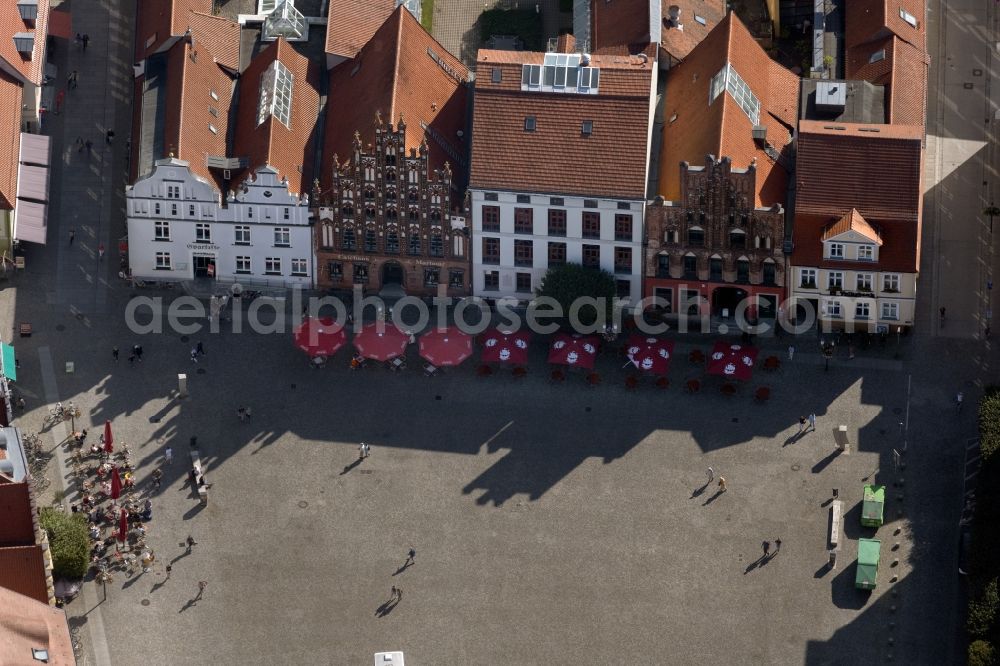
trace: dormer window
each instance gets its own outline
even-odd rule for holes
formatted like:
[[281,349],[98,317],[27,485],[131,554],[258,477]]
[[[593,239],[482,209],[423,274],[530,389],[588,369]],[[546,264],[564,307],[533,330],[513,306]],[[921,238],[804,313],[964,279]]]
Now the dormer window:
[[22,32],[18,32],[13,35],[13,38],[17,51],[23,54],[27,54],[29,58],[33,51],[34,43],[34,33]]
[[844,259],[844,243],[830,243],[829,246],[828,258],[835,259]]
[[33,22],[37,19],[38,9],[38,4],[37,0],[18,0],[17,6],[21,19],[26,22]]
[[870,245],[860,245],[858,248],[857,257],[859,261],[874,261],[874,246]]

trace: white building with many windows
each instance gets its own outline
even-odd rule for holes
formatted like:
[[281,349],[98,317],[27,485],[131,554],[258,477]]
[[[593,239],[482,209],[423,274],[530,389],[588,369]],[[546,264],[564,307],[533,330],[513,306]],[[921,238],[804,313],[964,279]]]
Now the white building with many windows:
[[271,166],[260,167],[235,192],[231,192],[223,207],[218,191],[210,184],[192,173],[187,162],[173,158],[156,160],[153,171],[126,189],[130,269],[133,276],[142,280],[179,281],[203,278],[254,286],[283,287],[312,286],[314,273],[311,225],[307,198],[290,194],[287,184]]
[[572,38],[562,37],[559,48],[564,52],[545,53],[479,50],[469,191],[472,223],[472,286],[475,296],[530,300],[550,266],[571,263],[607,270],[615,276],[619,296],[633,306],[642,298],[643,228],[655,84],[655,44],[639,55],[610,55],[573,53]]

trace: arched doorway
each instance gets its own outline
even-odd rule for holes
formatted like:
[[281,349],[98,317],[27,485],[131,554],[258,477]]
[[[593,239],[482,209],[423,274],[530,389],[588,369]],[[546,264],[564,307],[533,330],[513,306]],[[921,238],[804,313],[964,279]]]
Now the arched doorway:
[[726,316],[731,317],[735,316],[737,307],[741,301],[747,297],[747,291],[736,287],[717,287],[712,294],[712,313],[716,316]]
[[400,263],[393,261],[387,261],[382,265],[381,278],[381,284],[384,286],[392,284],[401,285],[404,283],[405,275],[404,270]]

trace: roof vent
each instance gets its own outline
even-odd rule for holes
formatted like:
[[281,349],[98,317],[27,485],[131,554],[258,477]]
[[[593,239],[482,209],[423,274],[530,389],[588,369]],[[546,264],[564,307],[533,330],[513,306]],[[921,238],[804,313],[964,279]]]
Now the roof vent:
[[13,35],[13,38],[17,51],[21,53],[28,54],[29,58],[33,50],[34,44],[34,33],[18,32]]
[[847,85],[841,81],[821,81],[817,83],[816,89],[815,106],[818,111],[827,112],[843,112],[846,104]]
[[764,125],[754,125],[752,129],[752,136],[755,141],[766,141],[767,137],[767,127]]
[[591,55],[588,53],[582,53],[580,62],[581,66],[589,66],[591,61]]

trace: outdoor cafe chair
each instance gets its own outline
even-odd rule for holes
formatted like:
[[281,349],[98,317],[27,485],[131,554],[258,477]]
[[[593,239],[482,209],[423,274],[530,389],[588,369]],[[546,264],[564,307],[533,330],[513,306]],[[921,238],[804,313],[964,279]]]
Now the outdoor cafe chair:
[[700,350],[696,349],[691,351],[689,355],[689,359],[690,363],[695,364],[702,364],[705,360],[705,356]]
[[656,387],[660,389],[665,389],[669,387],[669,380],[665,377],[658,377],[655,383]]
[[486,377],[492,375],[493,373],[492,369],[487,365],[484,364],[477,367],[477,375],[480,377]]
[[631,391],[636,389],[638,385],[638,379],[634,376],[630,375],[626,377],[625,384],[626,389]]
[[765,386],[761,386],[756,389],[755,394],[755,400],[762,403],[767,401],[770,396],[770,389]]
[[587,377],[587,381],[590,386],[594,387],[598,386],[601,382],[601,378],[599,374],[595,373],[590,373]]
[[513,369],[512,374],[515,379],[520,379],[526,377],[528,371],[523,367],[518,366]]
[[550,379],[551,383],[562,383],[565,379],[565,375],[563,371],[559,369],[553,369],[550,375]]
[[686,387],[688,392],[692,394],[699,392],[701,386],[699,380],[695,379],[692,379],[687,381]]
[[737,390],[736,386],[730,383],[726,383],[721,386],[720,390],[724,395],[728,396],[732,396],[736,394]]

